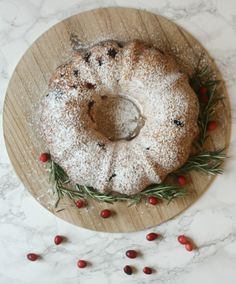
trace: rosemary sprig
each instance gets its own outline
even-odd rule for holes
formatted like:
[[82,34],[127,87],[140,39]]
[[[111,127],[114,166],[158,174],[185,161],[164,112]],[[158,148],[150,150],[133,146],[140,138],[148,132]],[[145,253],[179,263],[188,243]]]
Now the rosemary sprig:
[[185,196],[187,193],[185,189],[180,189],[178,186],[174,185],[167,185],[163,183],[161,184],[154,184],[149,186],[144,190],[137,194],[129,196],[124,194],[119,194],[107,193],[103,194],[98,192],[92,188],[91,187],[81,186],[77,185],[77,186],[81,192],[82,191],[86,196],[96,200],[111,203],[118,201],[127,201],[131,202],[130,205],[139,203],[143,197],[154,196],[158,197],[160,199],[164,199],[169,201],[173,200],[173,199],[181,196]]
[[149,186],[138,194],[137,195],[140,199],[144,197],[154,196],[160,199],[163,199],[169,201],[167,202],[171,202],[174,199],[179,197],[183,197],[187,195],[187,191],[186,190],[175,185],[169,185],[162,183],[160,184],[154,184]]
[[116,195],[112,193],[101,193],[91,187],[83,186],[77,184],[76,186],[79,192],[83,193],[84,197],[87,197],[93,199],[97,201],[100,201],[108,203],[112,203],[118,201],[125,201],[129,200],[129,197],[125,195]]
[[204,68],[195,70],[190,79],[190,84],[196,93],[197,94],[199,94],[199,91],[202,86],[206,87],[208,91],[208,95],[209,101],[205,104],[200,104],[200,110],[198,120],[199,132],[199,136],[196,142],[194,143],[197,144],[201,149],[207,137],[207,125],[210,120],[214,114],[215,110],[215,108],[218,102],[223,99],[223,97],[218,95],[217,90],[217,88],[221,81],[219,80],[215,80],[214,77],[213,73],[209,68],[209,66],[205,66]]
[[173,174],[178,175],[184,174],[192,170],[203,172],[207,174],[215,175],[218,174],[222,174],[223,172],[221,166],[223,162],[226,157],[227,156],[223,153],[224,149],[220,149],[222,150],[210,151],[204,151],[196,155],[190,156],[187,162],[179,169]]
[[53,185],[54,185],[53,189],[53,193],[57,195],[57,200],[55,204],[55,207],[57,207],[61,198],[67,196],[71,199],[74,199],[77,194],[77,198],[82,198],[82,195],[77,192],[66,187],[70,182],[70,181],[67,174],[65,172],[59,165],[52,160],[51,159],[50,174],[50,180],[53,181]]
[[211,88],[209,92],[209,99],[208,103],[204,106],[200,106],[201,109],[200,110],[198,121],[199,131],[199,135],[198,142],[201,147],[203,147],[203,145],[207,137],[207,125],[210,120],[214,114],[215,110],[215,108],[218,102],[223,99],[223,97],[217,96],[216,93],[216,86],[215,86]]
[[51,160],[51,175],[54,179],[54,194],[56,194],[58,199],[55,205],[56,208],[59,203],[60,199],[66,196],[73,200],[80,198],[88,198],[93,199],[100,202],[113,203],[119,201],[128,201],[130,206],[139,203],[143,197],[154,196],[158,197],[160,199],[164,199],[170,202],[174,199],[178,197],[184,196],[188,193],[185,189],[181,189],[175,185],[157,184],[151,185],[144,190],[137,194],[129,196],[124,194],[106,193],[101,193],[93,188],[76,184],[76,189],[72,189],[66,187],[70,182],[67,175],[64,171],[58,164]]

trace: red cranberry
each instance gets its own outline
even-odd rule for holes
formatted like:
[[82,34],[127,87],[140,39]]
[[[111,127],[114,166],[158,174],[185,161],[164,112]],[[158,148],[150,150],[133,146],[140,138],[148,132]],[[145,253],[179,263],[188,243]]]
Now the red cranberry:
[[143,270],[144,273],[147,274],[152,274],[152,269],[149,267],[144,267]]
[[57,245],[61,244],[63,240],[63,237],[59,235],[56,235],[54,238],[54,243]]
[[181,186],[185,186],[187,184],[187,180],[186,180],[185,176],[178,176],[178,184]]
[[203,86],[199,88],[199,94],[201,95],[205,95],[209,92],[208,91],[207,87],[205,87]]
[[208,94],[207,96],[208,90],[206,87],[200,87],[199,92],[198,91],[199,96],[197,97],[199,97],[199,101],[202,103],[208,103],[209,99]]
[[31,253],[27,254],[27,259],[31,261],[35,261],[40,257],[36,254],[34,253]]
[[177,237],[179,238],[178,239],[179,243],[183,244],[187,244],[188,243],[188,239],[185,237],[187,236],[181,235]]
[[156,233],[152,232],[153,233],[150,233],[146,235],[146,239],[149,241],[151,241],[155,240],[158,236]]
[[78,260],[77,265],[79,268],[85,268],[87,266],[87,262],[84,260]]
[[85,201],[81,199],[78,199],[75,203],[77,208],[81,208],[85,206]]
[[148,196],[148,202],[153,205],[157,205],[159,203],[159,199],[158,198],[154,196],[150,196],[149,198]]
[[39,160],[44,163],[45,162],[47,162],[50,158],[50,154],[48,153],[43,153],[39,156]]
[[137,257],[137,252],[134,250],[128,250],[127,252],[126,250],[126,255],[128,258],[132,258],[132,259]]
[[215,121],[209,121],[207,125],[207,129],[208,131],[212,131],[216,129],[217,127],[217,122]]
[[204,104],[208,103],[209,99],[208,95],[207,94],[203,95],[200,94],[199,97],[199,101],[202,103],[206,103]]
[[105,209],[101,211],[100,216],[103,218],[109,218],[111,214],[111,211],[107,209]]
[[185,249],[188,251],[192,251],[193,250],[193,246],[191,242],[187,242],[185,245]]
[[126,274],[131,275],[133,271],[132,272],[132,268],[128,265],[126,265],[123,269]]

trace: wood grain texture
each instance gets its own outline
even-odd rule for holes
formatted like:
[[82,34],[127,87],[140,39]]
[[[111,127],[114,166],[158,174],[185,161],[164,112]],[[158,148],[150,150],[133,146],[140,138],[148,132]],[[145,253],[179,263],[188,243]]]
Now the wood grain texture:
[[[191,205],[209,186],[214,178],[194,172],[188,175],[189,184],[188,188],[190,193],[186,198],[179,199],[169,204],[164,202],[157,206],[148,205],[145,201],[136,206],[128,207],[126,203],[121,202],[110,205],[93,201],[88,201],[88,207],[80,210],[76,208],[72,201],[65,199],[61,201],[58,208],[54,208],[55,197],[51,193],[52,186],[49,182],[46,167],[38,162],[39,153],[45,151],[46,147],[42,141],[36,134],[32,120],[40,98],[46,94],[49,79],[55,68],[67,60],[72,55],[72,43],[77,39],[85,46],[104,39],[112,39],[124,41],[138,39],[151,43],[161,49],[173,54],[183,71],[190,73],[201,57],[212,66],[221,80],[221,75],[205,50],[190,34],[172,22],[160,16],[139,10],[123,8],[107,8],[85,12],[69,18],[54,26],[40,37],[29,49],[22,58],[15,70],[8,88],[4,108],[4,135],[9,156],[16,171],[25,186],[42,205],[57,216],[73,224],[97,231],[116,232],[129,232],[148,228],[159,224],[175,216]],[[226,99],[219,106],[217,112],[218,128],[208,139],[207,144],[210,149],[218,149],[228,145],[230,138],[230,127],[231,123],[229,99],[224,85],[222,91]],[[109,208],[114,212],[111,218],[103,219],[99,216],[100,210]]]

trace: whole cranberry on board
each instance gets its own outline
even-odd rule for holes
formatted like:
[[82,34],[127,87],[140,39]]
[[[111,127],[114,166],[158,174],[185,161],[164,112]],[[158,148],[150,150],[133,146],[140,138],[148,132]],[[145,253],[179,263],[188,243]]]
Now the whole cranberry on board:
[[76,202],[75,200],[75,204],[77,208],[81,208],[85,206],[85,204],[86,204],[84,200],[80,199],[79,198]]
[[150,196],[149,198],[148,196],[148,200],[149,204],[154,205],[156,205],[160,202],[158,198],[154,196]]
[[207,129],[208,131],[212,131],[216,129],[217,127],[217,122],[215,121],[209,121],[207,124]]
[[44,163],[50,160],[50,154],[48,153],[41,153],[39,157],[39,160]]
[[100,216],[103,218],[109,218],[111,215],[111,211],[107,209],[105,209],[100,212]]
[[187,183],[186,177],[181,175],[179,176],[178,177],[178,184],[181,186],[185,186]]
[[150,233],[146,235],[146,239],[149,241],[153,241],[158,238],[158,234],[157,234],[153,232],[151,233]]
[[39,255],[34,253],[31,253],[27,254],[27,259],[31,261],[36,261],[39,257]]

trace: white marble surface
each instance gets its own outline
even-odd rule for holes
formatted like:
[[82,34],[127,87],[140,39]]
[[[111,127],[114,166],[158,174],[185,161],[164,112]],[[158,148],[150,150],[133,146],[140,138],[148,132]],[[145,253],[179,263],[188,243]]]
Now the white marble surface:
[[[0,119],[2,125],[2,110],[6,88],[12,73],[19,59],[30,45],[37,37],[54,24],[71,15],[81,11],[104,6],[130,6],[138,8],[144,8],[168,17],[184,27],[199,39],[210,52],[215,59],[225,79],[231,99],[233,120],[233,131],[230,152],[230,157],[225,166],[225,174],[217,178],[209,190],[192,207],[176,218],[152,230],[163,234],[163,240],[154,244],[145,240],[146,231],[129,234],[109,234],[93,232],[78,228],[59,220],[44,209],[30,196],[14,173],[5,149],[2,131],[0,137],[0,283],[4,284],[43,283],[41,284],[108,283],[151,283],[212,284],[232,284],[236,283],[236,192],[235,188],[236,152],[236,2],[232,0],[140,0],[133,1],[116,0],[69,0],[65,1],[51,0],[0,0]],[[196,251],[190,253],[184,250],[176,241],[176,235],[183,233],[193,238],[198,247]],[[129,248],[136,248],[142,252],[142,257],[129,261],[125,258],[124,253]],[[42,254],[43,260],[34,263],[27,261],[25,255],[31,250]],[[126,263],[135,263],[138,271],[132,276],[128,276],[123,273],[122,268]],[[68,240],[66,244],[56,247],[53,243],[53,236],[58,233],[67,236]],[[78,257],[91,261],[92,265],[84,270],[78,270],[75,264]],[[156,272],[149,276],[143,274],[141,270],[144,265],[155,267]]]

